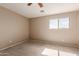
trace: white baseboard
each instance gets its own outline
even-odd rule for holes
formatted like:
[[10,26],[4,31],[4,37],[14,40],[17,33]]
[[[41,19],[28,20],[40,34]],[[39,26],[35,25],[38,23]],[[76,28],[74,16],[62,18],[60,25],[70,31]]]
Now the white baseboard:
[[0,51],[7,49],[20,44],[26,41],[27,40],[23,40],[16,43],[11,44],[13,45],[7,46],[5,47],[0,49]]
[[38,40],[34,39],[29,40],[34,42],[37,41],[35,42],[40,42],[48,44],[59,45],[64,46],[71,47],[79,49],[79,45],[77,44],[73,44],[60,42],[49,41],[45,40],[37,39]]

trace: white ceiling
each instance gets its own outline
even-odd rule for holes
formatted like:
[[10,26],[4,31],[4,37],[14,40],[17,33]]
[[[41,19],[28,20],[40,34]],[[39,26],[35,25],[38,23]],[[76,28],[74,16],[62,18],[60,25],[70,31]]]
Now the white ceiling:
[[[57,14],[61,13],[74,11],[79,10],[79,4],[77,3],[68,3],[70,4],[66,3],[44,3],[43,2],[44,6],[45,7],[41,8],[35,3],[31,6],[27,6],[27,3],[6,3],[8,4],[3,3],[5,4],[0,4],[0,6],[2,6],[12,11],[24,16],[30,18],[32,18],[44,16],[55,14]],[[40,12],[40,10],[44,10],[46,12],[41,13],[43,12]]]

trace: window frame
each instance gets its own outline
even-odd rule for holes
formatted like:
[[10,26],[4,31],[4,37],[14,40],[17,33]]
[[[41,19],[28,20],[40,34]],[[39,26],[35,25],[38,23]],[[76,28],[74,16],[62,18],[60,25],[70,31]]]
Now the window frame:
[[[66,17],[55,18],[50,20],[49,21],[49,29],[69,29],[70,27],[70,17],[68,16]],[[63,18],[68,18],[68,23],[69,21],[68,26],[68,28],[60,28],[59,22],[60,24],[60,19],[62,19]],[[55,20],[56,19],[58,24],[57,25],[58,28],[52,28],[54,27],[50,28],[50,22],[51,20]]]

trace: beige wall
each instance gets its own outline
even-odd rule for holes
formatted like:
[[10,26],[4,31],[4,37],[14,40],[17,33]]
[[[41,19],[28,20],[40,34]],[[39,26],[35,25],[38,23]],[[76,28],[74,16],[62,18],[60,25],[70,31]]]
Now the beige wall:
[[29,24],[28,19],[23,17],[8,10],[2,7],[0,7],[0,48],[2,48],[12,44],[16,42],[21,41],[26,39],[26,41],[29,37]]
[[[30,37],[31,39],[42,40],[46,40],[54,42],[58,42],[62,43],[60,42],[64,43],[77,44],[79,44],[79,38],[78,33],[79,35],[79,29],[78,31],[79,27],[79,12],[77,11],[75,12],[64,13],[60,14],[54,15],[42,17],[31,19],[30,20],[30,27],[31,25],[30,30]],[[68,29],[59,29],[57,30],[49,29],[48,24],[50,19],[64,17],[65,17],[68,16],[70,17],[70,28]]]
[[[74,43],[72,44],[79,44],[79,35],[78,37],[79,33],[79,12],[73,12],[60,14],[48,16],[42,17],[31,19],[30,20],[30,35],[29,32],[29,22],[28,18],[26,18],[17,14],[14,13],[2,7],[0,7],[0,48],[2,48],[17,42],[19,41],[26,40],[29,38],[29,34],[31,39],[41,40],[45,40],[55,42],[72,43],[70,44]],[[53,30],[54,29],[50,30],[48,26],[49,20],[55,18],[65,17],[68,16],[70,17],[70,27],[69,29],[65,29]]]

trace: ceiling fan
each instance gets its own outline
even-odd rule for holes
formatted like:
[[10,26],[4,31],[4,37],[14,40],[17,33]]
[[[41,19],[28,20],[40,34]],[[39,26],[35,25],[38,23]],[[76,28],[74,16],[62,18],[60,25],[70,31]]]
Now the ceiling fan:
[[[40,8],[44,7],[42,3],[37,3],[37,4]],[[30,6],[34,3],[29,3],[26,5]]]
[[[44,7],[43,3],[37,3],[37,4],[40,8]],[[28,3],[27,6],[30,6],[34,3]],[[44,10],[40,10],[40,12],[46,12]]]

